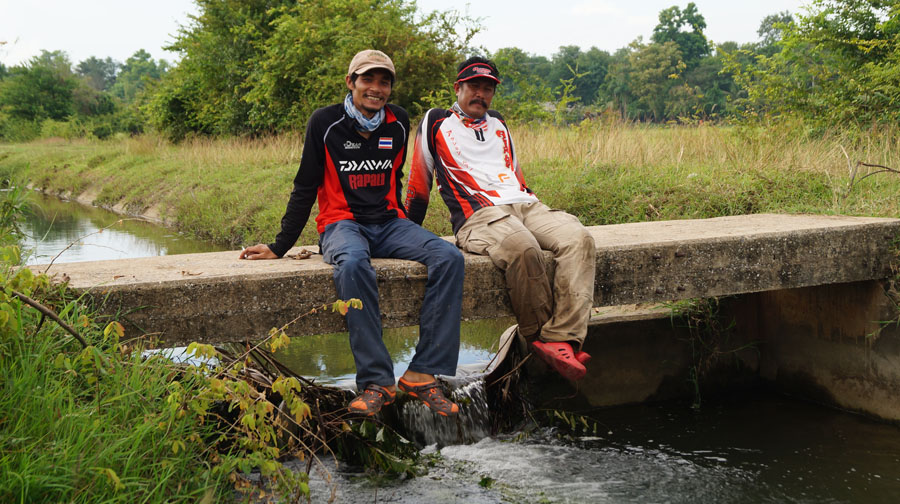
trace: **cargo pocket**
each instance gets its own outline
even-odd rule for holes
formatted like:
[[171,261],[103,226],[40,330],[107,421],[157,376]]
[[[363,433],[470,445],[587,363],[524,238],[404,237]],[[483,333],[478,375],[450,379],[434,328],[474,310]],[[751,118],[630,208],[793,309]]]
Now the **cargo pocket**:
[[482,255],[488,255],[488,249],[500,241],[506,233],[503,233],[501,228],[505,227],[505,222],[510,216],[506,214],[491,216],[488,222],[476,224],[467,228],[465,226],[457,236],[457,243],[458,247],[471,253]]

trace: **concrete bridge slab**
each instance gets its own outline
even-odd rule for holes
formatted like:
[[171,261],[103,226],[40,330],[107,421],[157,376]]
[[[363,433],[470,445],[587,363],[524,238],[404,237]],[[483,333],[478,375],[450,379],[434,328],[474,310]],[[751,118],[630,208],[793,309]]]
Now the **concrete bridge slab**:
[[[751,293],[886,278],[900,238],[900,219],[833,216],[759,214],[708,219],[633,223],[588,228],[597,243],[597,271],[595,285],[595,305],[605,306]],[[158,335],[170,345],[190,341],[218,342],[258,338],[316,307],[332,303],[336,298],[331,269],[318,254],[302,260],[245,261],[237,259],[238,251],[119,260],[41,265],[32,268],[68,280],[71,288],[90,295],[104,313],[118,314],[134,337],[136,330]],[[377,272],[384,326],[393,327],[417,324],[426,277],[425,267],[413,262],[377,258],[373,263]],[[467,320],[511,315],[502,273],[485,257],[467,254],[463,315]],[[342,317],[326,310],[299,319],[287,332],[292,335],[345,331]]]

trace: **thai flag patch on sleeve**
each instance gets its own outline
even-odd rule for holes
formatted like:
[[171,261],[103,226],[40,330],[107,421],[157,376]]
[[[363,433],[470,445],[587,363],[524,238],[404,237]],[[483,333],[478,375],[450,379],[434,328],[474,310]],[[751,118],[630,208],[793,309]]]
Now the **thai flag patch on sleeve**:
[[392,137],[380,137],[378,143],[378,148],[381,149],[392,149]]

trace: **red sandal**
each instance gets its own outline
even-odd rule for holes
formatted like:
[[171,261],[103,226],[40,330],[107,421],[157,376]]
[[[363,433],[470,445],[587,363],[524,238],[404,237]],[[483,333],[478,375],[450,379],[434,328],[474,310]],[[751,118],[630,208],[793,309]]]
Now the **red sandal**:
[[581,363],[581,364],[586,366],[588,362],[592,359],[592,356],[586,352],[582,351],[577,351],[579,352],[575,352],[574,356],[576,360]]
[[373,383],[368,385],[361,393],[348,404],[348,409],[351,413],[355,413],[367,416],[372,416],[379,412],[383,406],[393,403],[395,398],[395,393],[386,388]]
[[564,377],[570,380],[575,381],[582,379],[586,373],[586,368],[574,355],[570,344],[566,342],[551,342],[533,341],[531,345],[534,353],[550,366]]
[[458,405],[446,399],[441,389],[436,380],[431,382],[417,383],[410,382],[401,377],[398,382],[398,388],[411,396],[420,400],[427,406],[438,414],[447,417],[456,415],[459,411]]

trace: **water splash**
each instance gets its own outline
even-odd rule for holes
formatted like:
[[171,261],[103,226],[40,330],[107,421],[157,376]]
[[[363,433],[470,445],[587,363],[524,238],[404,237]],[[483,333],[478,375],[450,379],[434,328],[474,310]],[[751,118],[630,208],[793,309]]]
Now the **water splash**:
[[492,430],[493,416],[489,406],[485,380],[504,360],[512,347],[517,334],[517,325],[511,325],[500,335],[496,352],[491,352],[492,358],[488,361],[458,366],[457,373],[454,377],[449,377],[442,379],[452,390],[449,397],[459,405],[460,411],[456,418],[450,419],[435,414],[419,401],[408,401],[402,405],[401,418],[407,436],[414,440],[421,446],[435,445],[439,447],[454,445],[476,443],[490,436]]
[[488,405],[483,374],[457,376],[451,381],[452,391],[449,397],[460,406],[459,414],[454,418],[446,418],[436,414],[421,402],[416,400],[407,401],[401,407],[401,418],[406,434],[421,446],[436,445],[440,447],[458,444],[471,444],[490,436],[491,417]]

